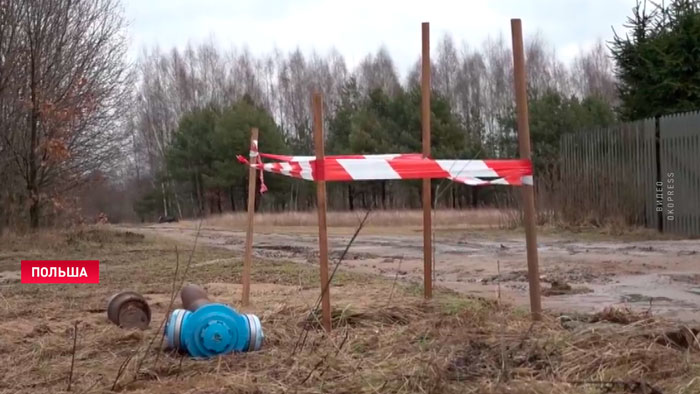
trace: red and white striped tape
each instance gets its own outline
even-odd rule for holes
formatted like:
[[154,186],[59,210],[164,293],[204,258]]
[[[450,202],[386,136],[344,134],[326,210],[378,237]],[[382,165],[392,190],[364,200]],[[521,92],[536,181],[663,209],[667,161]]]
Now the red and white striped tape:
[[[263,164],[258,150],[258,140],[252,140],[251,143],[249,155],[251,162],[255,162],[254,167],[258,167]],[[260,192],[261,194],[265,193],[268,189],[264,182],[263,172],[261,170],[259,175],[260,181]],[[240,161],[240,155],[239,158]]]
[[[533,185],[531,160],[437,160],[425,158],[420,154],[345,155],[324,156],[322,172],[317,168],[318,164],[314,156],[288,156],[260,153],[253,166],[267,171],[301,179],[333,181],[414,179],[429,178],[444,178],[469,185]],[[278,161],[269,163],[262,163],[259,156]],[[249,164],[245,158],[238,156],[239,161]]]

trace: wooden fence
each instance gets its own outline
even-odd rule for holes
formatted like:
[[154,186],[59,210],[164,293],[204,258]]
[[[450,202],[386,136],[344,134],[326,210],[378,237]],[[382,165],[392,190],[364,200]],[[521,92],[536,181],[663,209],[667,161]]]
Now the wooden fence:
[[560,177],[562,182],[559,211],[568,220],[601,223],[614,219],[619,219],[631,224],[643,225],[663,231],[692,236],[700,235],[700,112],[695,112],[649,119],[617,125],[609,128],[581,131],[563,136],[560,142],[561,158]]

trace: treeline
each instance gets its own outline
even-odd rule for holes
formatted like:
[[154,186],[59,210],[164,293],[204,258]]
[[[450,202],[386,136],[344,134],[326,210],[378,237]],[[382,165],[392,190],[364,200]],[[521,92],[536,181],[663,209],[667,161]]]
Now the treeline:
[[[244,208],[246,196],[245,168],[232,160],[235,154],[247,152],[249,127],[261,127],[261,150],[275,153],[312,154],[310,95],[313,90],[323,91],[327,153],[332,154],[419,152],[421,146],[420,125],[419,58],[402,81],[386,48],[366,56],[355,69],[349,70],[342,56],[334,50],[324,55],[276,52],[255,58],[246,50],[221,51],[212,42],[164,53],[156,49],[144,53],[141,59],[140,102],[133,117],[137,166],[150,182],[138,213],[143,218],[156,213],[189,216]],[[608,46],[601,41],[567,65],[562,63],[543,37],[536,35],[525,42],[531,134],[540,208],[557,210],[567,186],[559,177],[559,143],[562,134],[578,130],[605,127],[617,122],[700,108],[700,14],[697,0],[674,0],[666,4],[638,2],[626,24],[627,34],[615,33]],[[502,37],[487,40],[478,47],[456,43],[449,34],[441,37],[432,55],[432,151],[435,158],[517,158],[511,48]],[[419,182],[347,182],[328,185],[331,209],[354,209],[358,207],[418,208],[420,199]],[[472,187],[435,181],[436,205],[458,208],[509,201],[508,187]],[[269,174],[270,192],[260,201],[265,210],[311,209],[315,201],[312,184]],[[213,153],[183,153],[182,138],[197,146],[207,145],[196,139],[211,142]],[[213,123],[200,122],[201,133],[191,131],[202,107],[216,114]],[[193,161],[207,170],[193,176]],[[224,119],[234,127],[220,126]],[[260,124],[249,122],[255,116]]]
[[[341,54],[333,49],[325,54],[277,51],[256,57],[246,49],[223,49],[210,41],[178,49],[145,48],[133,66],[126,61],[126,28],[119,0],[0,0],[0,227],[41,226],[81,217],[91,221],[103,211],[111,221],[156,219],[160,215],[189,217],[245,208],[246,200],[245,167],[234,160],[237,154],[247,154],[250,127],[259,127],[261,151],[312,155],[310,96],[315,89],[324,94],[324,126],[328,154],[420,152],[419,58],[402,78],[386,47],[367,55],[355,68],[349,68]],[[563,133],[609,125],[614,122],[700,108],[700,16],[698,0],[675,0],[659,5],[641,0],[633,10],[625,30],[581,53],[571,64],[563,64],[542,35],[526,38],[526,58],[533,157],[541,205],[567,189],[558,174],[559,140]],[[445,35],[438,40],[432,53],[432,150],[435,158],[516,158],[516,143],[511,48],[500,35],[474,47]],[[329,204],[334,210],[365,207],[406,208],[419,206],[419,182],[359,182],[330,184]],[[314,204],[313,184],[268,174],[269,193],[259,200],[259,210],[309,210]],[[508,187],[475,188],[435,181],[436,205],[459,208],[508,200]]]
[[[245,168],[235,161],[235,155],[247,152],[250,126],[261,128],[260,146],[263,151],[275,153],[313,154],[310,100],[314,88],[324,93],[324,124],[328,154],[420,152],[420,124],[419,59],[403,81],[385,47],[363,59],[355,70],[349,70],[342,56],[334,50],[324,56],[296,51],[289,53],[276,52],[255,59],[247,50],[222,51],[212,42],[166,52],[151,48],[142,54],[139,65],[138,103],[130,120],[134,141],[133,164],[142,198],[135,203],[141,219],[165,215],[186,216],[245,208],[246,195]],[[516,156],[516,143],[511,48],[502,38],[486,40],[480,48],[458,47],[450,35],[440,38],[433,55],[432,130],[433,156],[447,158],[503,158]],[[583,127],[612,123],[616,97],[612,63],[602,42],[580,56],[567,68],[543,38],[537,36],[526,43],[534,143],[538,167],[556,158],[559,134]],[[330,204],[333,209],[350,209],[369,205],[388,208],[417,207],[420,200],[417,182],[363,182],[329,185]],[[312,184],[268,175],[271,191],[261,200],[264,210],[308,209],[314,205]],[[445,186],[439,204],[461,207],[493,202],[494,189],[486,188],[481,191],[462,185]],[[234,127],[223,127],[224,118]],[[261,124],[249,122],[255,117]]]

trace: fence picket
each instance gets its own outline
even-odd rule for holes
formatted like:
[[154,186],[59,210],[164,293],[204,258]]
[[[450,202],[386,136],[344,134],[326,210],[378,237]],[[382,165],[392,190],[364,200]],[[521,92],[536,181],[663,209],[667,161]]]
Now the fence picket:
[[[561,162],[560,177],[564,183],[558,189],[563,195],[558,198],[562,215],[578,215],[578,221],[594,218],[600,221],[622,216],[629,224],[658,228],[657,199],[657,171],[656,124],[653,118],[611,127],[580,131],[563,135],[560,141]],[[663,226],[665,231],[692,236],[700,235],[700,112],[666,116],[659,119],[659,161],[664,202]],[[673,173],[673,196],[669,195],[670,188],[669,173]],[[673,203],[673,220],[670,220],[669,203]]]

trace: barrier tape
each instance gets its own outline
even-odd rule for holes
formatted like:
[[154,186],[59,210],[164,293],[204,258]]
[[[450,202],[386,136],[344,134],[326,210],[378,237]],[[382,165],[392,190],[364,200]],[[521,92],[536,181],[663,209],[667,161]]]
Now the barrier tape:
[[[258,167],[263,164],[258,149],[258,140],[252,140],[249,155],[251,161],[255,160],[256,164],[252,167]],[[259,175],[260,183],[260,194],[265,193],[268,189],[264,182],[263,172],[261,170]],[[238,156],[240,161],[241,156]]]
[[[424,157],[420,154],[343,155],[325,156],[323,162],[323,171],[319,171],[319,164],[314,156],[290,156],[260,153],[256,152],[254,168],[291,177],[308,180],[343,181],[373,180],[416,179],[428,178],[447,179],[472,186],[493,185],[509,185],[516,186],[533,184],[533,173],[531,160],[519,159],[495,160],[437,160]],[[244,164],[251,165],[243,156],[237,156],[238,160]],[[276,162],[262,163],[261,157],[274,160]]]

